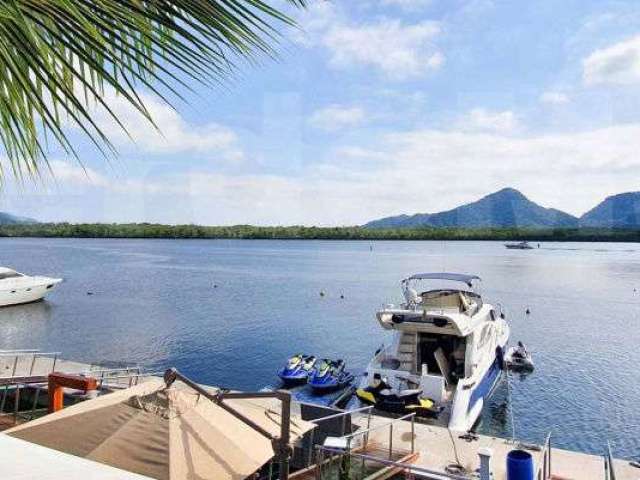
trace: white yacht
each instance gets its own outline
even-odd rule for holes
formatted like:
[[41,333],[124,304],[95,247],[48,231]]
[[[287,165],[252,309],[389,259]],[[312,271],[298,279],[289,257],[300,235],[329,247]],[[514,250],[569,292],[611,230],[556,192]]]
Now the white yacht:
[[[369,397],[371,403],[385,405],[385,397],[394,401],[403,398],[413,398],[414,405],[404,405],[404,412],[426,410],[434,415],[437,423],[456,431],[469,431],[479,418],[483,405],[497,383],[503,367],[503,357],[510,330],[503,314],[497,312],[493,306],[484,302],[475,287],[480,278],[474,275],[447,273],[424,273],[414,275],[401,282],[405,303],[399,306],[389,305],[377,312],[377,318],[383,329],[395,331],[391,345],[378,350],[368,366],[358,392],[360,399]],[[438,281],[438,288],[419,291],[415,288],[426,281]],[[446,289],[445,283],[454,286]],[[381,393],[378,398],[373,393]]]
[[5,306],[34,302],[40,300],[58,284],[63,279],[38,276],[29,276],[4,267],[0,267],[0,307]]

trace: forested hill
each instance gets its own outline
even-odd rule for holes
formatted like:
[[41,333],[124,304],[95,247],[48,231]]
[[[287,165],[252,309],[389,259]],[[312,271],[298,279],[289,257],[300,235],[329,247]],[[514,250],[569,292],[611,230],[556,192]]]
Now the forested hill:
[[66,237],[89,238],[144,238],[225,239],[309,239],[362,240],[491,240],[570,241],[615,241],[640,242],[640,229],[563,228],[549,229],[488,228],[450,228],[444,227],[402,228],[324,227],[289,226],[266,227],[245,225],[227,226],[170,225],[142,223],[134,224],[81,224],[59,223],[0,225],[0,237]]

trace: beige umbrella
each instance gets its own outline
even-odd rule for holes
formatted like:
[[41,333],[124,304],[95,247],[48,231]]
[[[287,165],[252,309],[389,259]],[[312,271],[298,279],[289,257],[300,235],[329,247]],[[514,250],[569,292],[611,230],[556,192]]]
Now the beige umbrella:
[[[158,479],[243,479],[252,474],[274,456],[273,442],[231,413],[197,392],[181,384],[175,384],[168,389],[160,379],[153,379],[137,386],[89,400],[11,429],[6,434],[54,449]],[[232,400],[234,409],[268,432],[279,431],[280,415],[270,405],[248,400]],[[291,442],[312,428],[313,424],[299,420],[291,420]]]

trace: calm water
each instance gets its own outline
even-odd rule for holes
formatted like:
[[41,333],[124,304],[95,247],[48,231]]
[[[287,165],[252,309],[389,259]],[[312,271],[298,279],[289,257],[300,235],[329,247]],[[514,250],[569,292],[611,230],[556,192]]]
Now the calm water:
[[[608,438],[617,456],[636,457],[640,452],[639,374],[640,354],[640,246],[620,244],[547,244],[535,251],[508,251],[498,242],[376,242],[16,239],[0,239],[0,263],[25,272],[63,276],[66,282],[43,303],[0,309],[0,348],[37,348],[62,351],[67,358],[85,361],[132,361],[157,369],[175,366],[201,382],[252,390],[274,383],[274,372],[290,354],[299,351],[344,358],[353,369],[363,369],[375,349],[390,337],[378,327],[373,314],[381,304],[400,300],[399,279],[417,271],[446,270],[480,274],[484,279],[484,298],[504,306],[512,325],[512,340],[522,339],[534,352],[536,372],[525,379],[511,378],[510,387],[517,437],[540,442],[551,429],[557,445],[600,453]],[[509,436],[512,428],[507,401],[507,384],[503,381],[493,398],[479,430]]]

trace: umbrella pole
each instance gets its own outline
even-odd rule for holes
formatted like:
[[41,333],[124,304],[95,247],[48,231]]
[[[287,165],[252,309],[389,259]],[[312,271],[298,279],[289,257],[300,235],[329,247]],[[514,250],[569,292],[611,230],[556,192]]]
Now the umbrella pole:
[[[198,384],[183,375],[174,368],[169,368],[164,375],[164,380],[168,388],[177,380],[179,380],[221,407],[273,442],[279,463],[279,474],[280,480],[288,480],[289,476],[289,463],[290,451],[289,447],[290,437],[290,418],[291,396],[289,392],[282,390],[278,390],[274,392],[218,392],[214,394],[208,391]],[[275,398],[281,401],[282,410],[281,415],[281,426],[279,438],[274,438],[271,434],[231,407],[223,403],[223,399],[250,399],[253,398]]]

